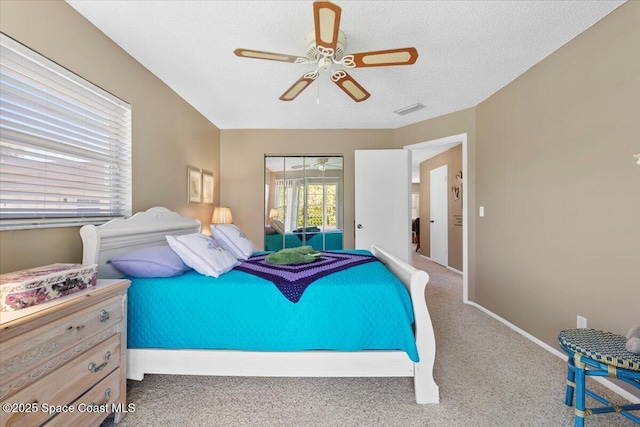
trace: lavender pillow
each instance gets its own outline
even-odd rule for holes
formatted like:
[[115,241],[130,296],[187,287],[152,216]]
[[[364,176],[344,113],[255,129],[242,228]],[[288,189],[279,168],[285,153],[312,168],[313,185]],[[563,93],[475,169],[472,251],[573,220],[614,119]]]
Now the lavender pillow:
[[169,277],[178,276],[191,269],[182,260],[169,246],[156,246],[147,248],[140,249],[114,257],[108,261],[117,269],[124,274],[131,277],[144,278]]

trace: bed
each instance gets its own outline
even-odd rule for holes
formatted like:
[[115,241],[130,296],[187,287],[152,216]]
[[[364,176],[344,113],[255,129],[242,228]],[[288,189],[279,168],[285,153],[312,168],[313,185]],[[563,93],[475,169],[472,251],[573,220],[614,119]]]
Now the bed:
[[[179,315],[168,318],[162,304],[153,311],[147,306],[148,291],[157,285],[147,283],[142,279],[133,279],[129,294],[129,344],[127,352],[127,379],[143,380],[145,374],[245,376],[328,377],[414,377],[415,401],[421,404],[439,402],[439,389],[433,378],[433,370],[436,347],[432,324],[425,300],[425,289],[429,278],[427,274],[403,262],[380,247],[373,246],[370,251],[381,263],[371,261],[374,275],[384,275],[381,268],[398,284],[407,298],[413,326],[407,345],[406,334],[399,334],[407,349],[393,343],[390,349],[373,349],[359,350],[358,346],[337,351],[325,349],[322,343],[307,343],[304,351],[294,351],[281,345],[275,350],[261,344],[249,349],[210,348],[208,343],[193,343],[189,333],[183,333],[186,342],[175,344],[174,348],[162,348],[159,344],[138,342],[136,330],[151,327],[139,323],[141,318],[156,316],[169,325]],[[98,278],[119,278],[123,275],[107,261],[118,255],[137,249],[168,244],[166,236],[177,236],[201,232],[199,221],[181,216],[162,207],[155,207],[126,219],[116,219],[100,226],[86,225],[80,231],[83,243],[83,264],[98,263]],[[213,283],[217,286],[223,282],[198,284],[199,280],[220,280],[198,276],[194,271],[178,277],[183,281],[173,285],[173,289],[202,286],[211,288]],[[345,271],[329,275],[318,280],[332,284],[331,280],[343,273],[350,274],[345,280],[369,280],[364,276],[360,279],[353,279],[365,273],[365,269],[354,270],[368,265],[358,265],[349,273]],[[247,286],[258,286],[260,278],[242,279],[241,272],[230,271],[225,279],[245,281]],[[314,283],[304,293],[313,292],[323,287]],[[241,302],[234,309],[243,310],[247,307]],[[266,332],[253,334],[270,336]]]
[[282,234],[277,233],[273,234],[265,234],[265,251],[276,251],[281,249],[301,246],[304,244],[311,246],[317,250],[339,250],[343,249],[343,234],[342,230],[334,230],[325,232],[308,232],[300,233],[294,232]]

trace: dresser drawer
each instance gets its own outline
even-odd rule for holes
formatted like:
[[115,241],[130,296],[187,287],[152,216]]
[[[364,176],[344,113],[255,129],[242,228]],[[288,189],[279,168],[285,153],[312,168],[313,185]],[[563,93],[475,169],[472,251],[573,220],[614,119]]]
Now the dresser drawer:
[[1,403],[19,404],[24,403],[38,403],[38,411],[34,413],[25,413],[3,414],[0,424],[2,427],[9,426],[30,426],[39,425],[51,416],[48,407],[69,404],[85,391],[89,389],[104,378],[115,369],[119,367],[120,361],[120,337],[119,334],[102,343],[97,345],[53,372],[10,397]]
[[102,422],[112,411],[112,403],[116,407],[120,396],[120,369],[116,369],[88,392],[76,401],[72,402],[70,406],[74,408],[74,412],[63,412],[57,415],[45,424],[47,427],[60,426],[84,426],[88,427],[93,426],[99,426]]
[[117,331],[117,326],[127,313],[123,313],[124,301],[123,296],[116,296],[48,324],[42,325],[2,343],[0,350],[0,377],[5,385],[12,379],[24,373],[43,363],[57,354],[106,329],[112,328],[114,335]]

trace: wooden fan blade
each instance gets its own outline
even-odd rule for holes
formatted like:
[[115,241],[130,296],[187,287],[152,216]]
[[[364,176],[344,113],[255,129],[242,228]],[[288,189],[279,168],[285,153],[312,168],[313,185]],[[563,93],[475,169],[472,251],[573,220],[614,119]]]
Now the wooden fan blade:
[[341,8],[333,3],[325,1],[316,1],[314,4],[314,13],[315,35],[316,45],[335,51],[337,46],[341,12]]
[[245,49],[239,48],[234,51],[235,54],[240,57],[259,59],[270,60],[295,63],[298,62],[307,62],[309,59],[297,56],[284,54],[268,52]]
[[305,74],[288,89],[279,99],[282,101],[290,101],[294,99],[305,89],[312,83],[314,82],[317,75],[313,78]]
[[356,81],[348,74],[341,70],[337,71],[331,75],[331,80],[337,85],[348,95],[356,102],[361,102],[369,98],[370,94]]
[[410,65],[415,63],[418,57],[417,49],[411,47],[397,49],[376,51],[346,55],[344,57],[352,57],[356,68],[367,67],[401,65]]

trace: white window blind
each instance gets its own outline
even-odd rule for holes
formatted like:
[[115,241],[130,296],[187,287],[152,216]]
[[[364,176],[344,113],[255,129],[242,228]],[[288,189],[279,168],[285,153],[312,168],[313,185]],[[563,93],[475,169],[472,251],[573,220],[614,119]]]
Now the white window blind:
[[69,226],[103,222],[111,218],[131,215],[131,109],[129,105],[96,86],[4,35],[0,35],[0,229],[8,229]]

